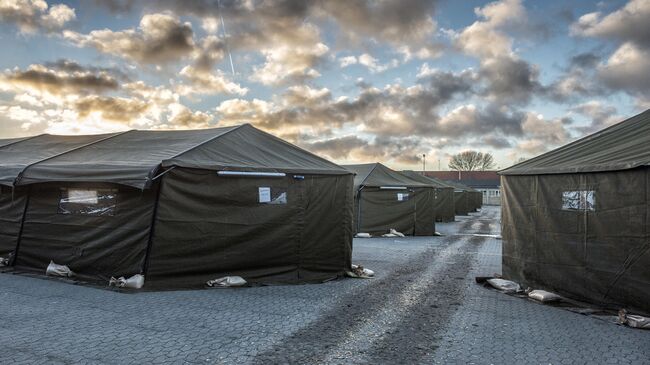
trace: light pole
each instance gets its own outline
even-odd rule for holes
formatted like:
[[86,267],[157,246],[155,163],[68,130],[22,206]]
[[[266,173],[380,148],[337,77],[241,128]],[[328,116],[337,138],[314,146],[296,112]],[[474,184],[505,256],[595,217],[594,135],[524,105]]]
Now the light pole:
[[426,167],[426,154],[422,154],[422,159],[423,157],[422,164],[422,175],[425,175]]

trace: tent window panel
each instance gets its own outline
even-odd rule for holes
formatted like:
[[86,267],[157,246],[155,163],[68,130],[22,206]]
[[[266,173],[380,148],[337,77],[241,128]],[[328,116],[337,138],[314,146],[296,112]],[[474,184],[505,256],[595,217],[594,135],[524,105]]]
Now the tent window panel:
[[577,190],[575,191],[564,191],[562,194],[562,210],[588,211],[595,211],[595,192],[592,190]]
[[70,215],[105,216],[114,216],[116,211],[117,201],[117,189],[84,189],[62,188],[59,202],[58,211],[59,214]]
[[258,200],[260,204],[279,205],[283,205],[287,204],[287,193],[286,189],[282,188],[272,187],[258,187]]

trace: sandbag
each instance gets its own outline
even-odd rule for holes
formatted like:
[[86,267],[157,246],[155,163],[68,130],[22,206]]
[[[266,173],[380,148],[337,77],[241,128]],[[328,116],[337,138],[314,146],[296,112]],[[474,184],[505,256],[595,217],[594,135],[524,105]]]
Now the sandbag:
[[59,265],[51,261],[46,269],[46,275],[49,276],[71,277],[75,276],[75,274],[68,266],[64,265]]
[[650,318],[641,316],[639,315],[627,314],[627,312],[624,308],[619,311],[619,318],[618,316],[619,323],[626,325],[633,328],[650,330]]
[[389,229],[389,233],[383,234],[382,237],[405,237],[405,235],[403,233],[399,232],[394,229],[390,228],[392,229]]
[[551,302],[558,301],[562,299],[562,297],[554,293],[542,290],[533,290],[528,293],[528,297],[535,300],[542,302]]
[[351,266],[351,270],[346,273],[348,277],[357,278],[373,278],[375,274],[373,270],[367,269],[360,265],[356,265],[352,264]]
[[113,286],[121,288],[141,289],[144,285],[144,276],[140,274],[137,274],[127,279],[124,277],[117,278],[111,277],[109,281],[109,286]]
[[239,287],[244,286],[247,284],[246,280],[239,276],[228,276],[208,281],[205,283],[209,287]]
[[495,288],[505,293],[517,293],[522,291],[520,285],[512,281],[497,278],[493,278],[486,281]]

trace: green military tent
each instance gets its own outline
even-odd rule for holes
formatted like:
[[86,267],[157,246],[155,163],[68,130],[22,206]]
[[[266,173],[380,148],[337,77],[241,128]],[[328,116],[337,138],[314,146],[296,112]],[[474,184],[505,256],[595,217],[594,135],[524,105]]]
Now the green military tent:
[[424,183],[410,178],[379,163],[349,165],[343,166],[356,174],[354,181],[355,229],[356,233],[369,233],[375,235],[388,233],[389,229],[395,229],[400,232],[409,235],[427,236],[435,234],[434,188],[428,183]]
[[613,306],[650,312],[650,110],[613,126],[537,157],[500,171],[503,191],[502,204],[503,268],[504,276],[535,288],[545,288],[565,295]]
[[455,217],[454,198],[454,188],[435,178],[429,177],[417,172],[409,170],[401,171],[401,173],[415,180],[432,185],[434,188],[434,206],[436,221],[447,222],[453,222]]
[[474,211],[474,203],[471,191],[471,189],[464,185],[460,183],[455,181],[446,180],[443,182],[454,188],[454,201],[455,215],[468,215],[470,211]]
[[44,135],[0,144],[0,183],[3,187],[0,202],[0,257],[15,269],[44,272],[50,261],[67,266],[83,281],[106,281],[111,277],[145,275],[145,288],[168,288],[201,287],[209,280],[229,275],[238,275],[253,283],[290,283],[323,281],[342,275],[351,265],[352,237],[352,203],[353,175],[343,168],[248,125],[212,129],[177,131],[130,131],[105,135],[67,137]]

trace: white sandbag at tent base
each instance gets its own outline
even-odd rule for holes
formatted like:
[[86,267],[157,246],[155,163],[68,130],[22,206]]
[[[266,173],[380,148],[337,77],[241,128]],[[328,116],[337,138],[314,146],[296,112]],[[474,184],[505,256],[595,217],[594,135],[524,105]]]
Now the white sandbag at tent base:
[[111,277],[109,281],[109,286],[114,286],[120,288],[141,289],[144,285],[145,277],[141,274],[137,274],[132,276],[127,279],[124,277],[114,278],[116,277]]
[[46,270],[46,275],[49,276],[71,277],[75,276],[75,274],[68,266],[64,265],[59,265],[55,263],[51,260]]
[[389,228],[389,233],[383,234],[382,237],[405,237],[405,235],[403,233],[399,232],[392,228],[390,230]]
[[347,276],[353,278],[373,278],[375,274],[373,270],[367,269],[360,265],[356,265],[352,264],[351,266],[351,270],[347,272],[346,273]]
[[239,276],[227,276],[207,281],[206,284],[209,287],[216,287],[220,288],[233,287],[241,287],[247,284],[246,280]]

